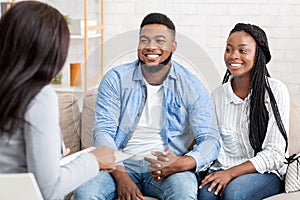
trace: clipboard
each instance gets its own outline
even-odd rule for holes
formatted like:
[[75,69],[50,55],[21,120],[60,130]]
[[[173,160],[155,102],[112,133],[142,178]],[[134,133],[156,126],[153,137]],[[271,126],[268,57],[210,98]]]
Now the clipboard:
[[115,162],[116,164],[128,159],[129,159],[135,156],[135,154],[134,154],[123,152],[119,150],[118,150],[114,152],[115,158],[116,156],[116,160]]
[[[60,166],[66,165],[68,163],[75,159],[80,155],[83,153],[88,152],[89,152],[95,149],[97,147],[92,146],[88,148],[72,154],[64,157],[60,160]],[[116,164],[128,159],[129,159],[135,156],[134,154],[126,153],[119,150],[116,150],[114,153],[115,158],[116,156],[116,160],[115,162]]]

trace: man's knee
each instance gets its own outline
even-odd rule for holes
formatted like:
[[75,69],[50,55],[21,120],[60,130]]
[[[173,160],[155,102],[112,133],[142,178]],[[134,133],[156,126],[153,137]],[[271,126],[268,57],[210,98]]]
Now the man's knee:
[[114,199],[116,195],[116,188],[115,183],[113,179],[109,173],[102,171],[100,171],[98,175],[77,188],[73,193],[74,195],[74,200],[83,200],[87,199],[91,200],[95,199],[96,200],[102,200]]
[[183,172],[175,174],[167,178],[170,188],[171,191],[167,194],[170,198],[167,197],[167,199],[193,199],[197,199],[198,184],[197,179],[194,173],[187,171],[188,172]]

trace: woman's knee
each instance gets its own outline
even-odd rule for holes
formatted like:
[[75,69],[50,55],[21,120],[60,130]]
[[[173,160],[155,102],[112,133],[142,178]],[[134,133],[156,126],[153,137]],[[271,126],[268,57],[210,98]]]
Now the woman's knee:
[[261,174],[259,173],[254,173],[252,174],[248,174],[238,177],[229,183],[225,189],[222,196],[222,199],[227,200],[245,200],[252,199],[250,200],[262,199],[278,193],[279,192],[281,187],[281,183],[279,178],[276,174],[270,173]]
[[219,195],[215,195],[214,193],[216,188],[213,188],[213,190],[209,192],[208,189],[210,185],[210,183],[206,185],[202,188],[198,190],[198,200],[218,200],[220,196]]

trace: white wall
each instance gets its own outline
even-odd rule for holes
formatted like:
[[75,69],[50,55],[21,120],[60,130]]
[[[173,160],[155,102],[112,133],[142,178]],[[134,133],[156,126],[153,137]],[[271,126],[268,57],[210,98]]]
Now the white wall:
[[[286,84],[292,97],[300,97],[300,12],[300,0],[190,0],[107,0],[105,3],[105,40],[113,39],[114,36],[128,31],[137,30],[144,16],[151,12],[162,12],[168,15],[172,19],[176,26],[177,32],[184,35],[192,40],[204,49],[213,62],[218,72],[218,80],[222,77],[225,71],[225,66],[223,62],[223,55],[226,39],[229,32],[237,22],[247,22],[259,25],[265,30],[269,39],[269,44],[272,55],[272,60],[268,65],[271,76],[281,80]],[[198,62],[198,66],[203,69],[207,67]],[[197,52],[186,52],[192,54],[197,54]],[[178,46],[182,45],[178,40]]]
[[[271,61],[268,65],[271,76],[283,81],[288,87],[291,97],[296,98],[300,98],[300,54],[300,0],[150,0],[105,0],[105,65],[113,65],[117,64],[116,59],[120,62],[126,61],[135,57],[135,50],[138,38],[135,33],[128,37],[128,32],[137,32],[140,24],[144,16],[151,12],[162,12],[168,15],[176,25],[177,33],[193,42],[206,53],[211,60],[213,66],[209,66],[205,63],[193,63],[202,71],[209,70],[206,68],[215,68],[216,85],[218,85],[225,71],[225,66],[223,62],[223,54],[226,40],[229,32],[237,22],[246,22],[256,24],[263,28],[266,32],[269,40],[272,57]],[[83,0],[47,0],[59,7],[64,13],[71,14],[71,16],[78,16],[78,10],[83,9]],[[184,57],[188,54],[197,57],[199,50],[193,48],[183,53],[178,57]],[[128,45],[128,48],[119,53],[119,59],[110,57],[112,54],[120,51],[122,45]],[[91,14],[98,12],[97,6],[90,6]],[[95,5],[100,0],[89,0],[89,3]],[[178,47],[183,46],[182,41],[178,40]],[[122,38],[122,35],[127,36]]]

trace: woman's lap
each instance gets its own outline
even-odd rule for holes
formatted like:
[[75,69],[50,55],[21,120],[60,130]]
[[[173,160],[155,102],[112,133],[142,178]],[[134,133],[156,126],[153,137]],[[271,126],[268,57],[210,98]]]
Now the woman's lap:
[[251,173],[253,174],[248,174],[240,176],[232,180],[227,186],[220,197],[220,195],[214,195],[215,188],[209,193],[207,190],[210,184],[208,184],[199,190],[198,200],[205,200],[207,199],[212,200],[216,199],[217,200],[221,199],[224,200],[244,200],[249,199],[253,200],[257,199],[261,199],[277,194],[281,192],[282,181],[280,179],[276,174],[272,173],[267,173],[263,174],[257,173]]

